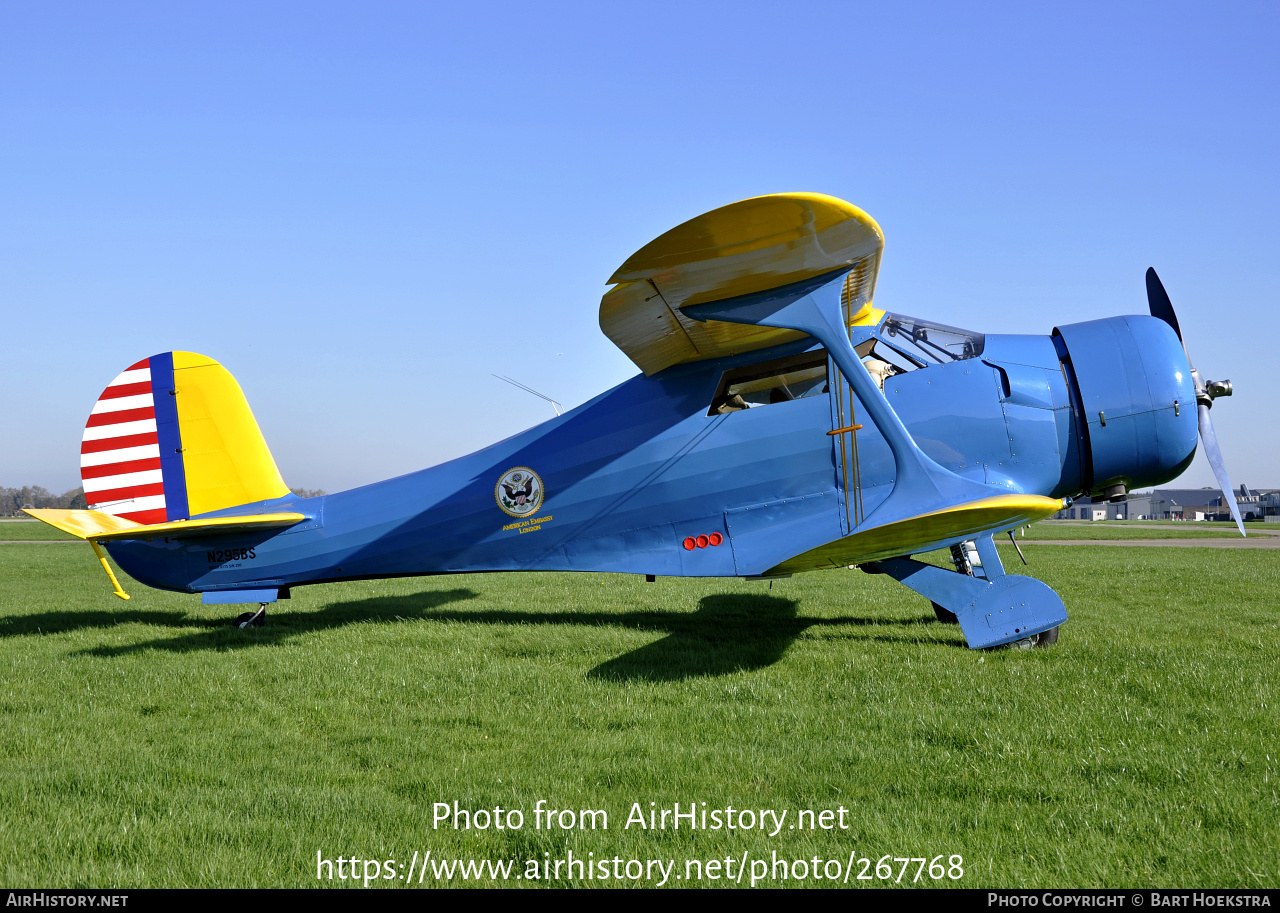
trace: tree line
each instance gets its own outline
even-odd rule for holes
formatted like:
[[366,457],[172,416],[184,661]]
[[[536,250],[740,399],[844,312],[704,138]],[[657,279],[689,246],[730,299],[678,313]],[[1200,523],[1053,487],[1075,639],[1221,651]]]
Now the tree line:
[[18,488],[0,487],[0,516],[27,516],[21,513],[22,508],[44,508],[85,509],[87,505],[82,488],[78,487],[61,494],[56,494],[40,486],[25,486]]
[[[0,487],[0,517],[27,516],[21,512],[23,508],[38,508],[87,509],[87,504],[83,489],[78,487],[58,495],[41,486],[24,486],[19,488]],[[292,493],[304,497],[318,497],[327,494],[322,489],[293,488]]]

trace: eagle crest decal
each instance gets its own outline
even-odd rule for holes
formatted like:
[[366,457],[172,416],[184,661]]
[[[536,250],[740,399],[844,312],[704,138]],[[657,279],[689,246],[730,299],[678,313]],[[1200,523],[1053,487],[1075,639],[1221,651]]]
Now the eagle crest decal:
[[530,515],[540,508],[544,499],[544,488],[540,476],[531,469],[522,466],[510,469],[501,476],[495,488],[495,498],[499,507],[509,515],[522,518]]

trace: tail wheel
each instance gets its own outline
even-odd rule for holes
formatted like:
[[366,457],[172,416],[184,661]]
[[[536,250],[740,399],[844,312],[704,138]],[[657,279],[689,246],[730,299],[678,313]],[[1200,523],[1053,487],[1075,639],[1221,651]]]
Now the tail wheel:
[[242,629],[252,627],[262,627],[265,623],[265,617],[266,605],[264,602],[256,612],[247,612],[240,615],[236,618],[234,624],[237,629]]

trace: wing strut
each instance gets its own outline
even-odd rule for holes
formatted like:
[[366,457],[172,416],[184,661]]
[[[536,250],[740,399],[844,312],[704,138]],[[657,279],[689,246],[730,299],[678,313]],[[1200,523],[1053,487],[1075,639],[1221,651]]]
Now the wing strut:
[[823,343],[890,447],[896,465],[894,487],[888,498],[863,521],[863,526],[886,524],[952,505],[991,497],[992,487],[954,474],[934,461],[921,450],[870,375],[853,348],[873,335],[875,326],[846,327],[841,302],[844,268],[807,280],[765,292],[683,308],[683,312],[697,321],[713,320],[799,330]]

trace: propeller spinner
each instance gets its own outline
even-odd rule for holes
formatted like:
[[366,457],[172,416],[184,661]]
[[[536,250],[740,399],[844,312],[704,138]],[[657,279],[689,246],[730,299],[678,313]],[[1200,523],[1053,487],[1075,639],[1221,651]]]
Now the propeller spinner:
[[1168,324],[1174,331],[1183,345],[1187,358],[1196,392],[1198,424],[1200,441],[1242,537],[1245,533],[1239,509],[1222,456],[1210,416],[1210,409],[1216,397],[1232,395],[1232,386],[1230,380],[1216,381],[1205,381],[1195,368],[1191,360],[1171,301],[1161,281],[1153,268],[1149,268],[1146,273],[1146,283],[1150,313]]

